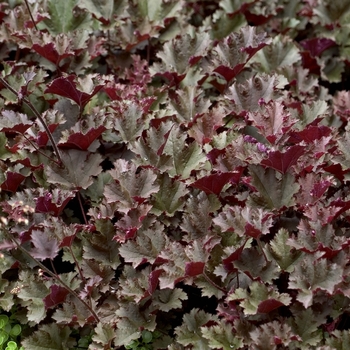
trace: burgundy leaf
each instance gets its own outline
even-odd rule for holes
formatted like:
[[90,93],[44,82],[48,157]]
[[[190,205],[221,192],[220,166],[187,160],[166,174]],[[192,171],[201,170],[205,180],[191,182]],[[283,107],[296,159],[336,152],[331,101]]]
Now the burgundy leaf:
[[28,129],[32,126],[33,122],[28,119],[27,115],[19,113],[17,113],[11,110],[3,110],[1,114],[2,114],[1,118],[0,119],[0,131],[7,132],[17,132],[22,134]]
[[288,139],[288,143],[299,143],[303,141],[307,142],[308,143],[312,143],[313,141],[321,139],[322,137],[326,137],[330,135],[332,131],[329,127],[323,125],[317,126],[309,125],[307,128],[299,132],[294,131],[290,133],[290,138]]
[[268,313],[284,305],[282,302],[275,299],[269,299],[264,301],[263,300],[260,304],[259,302],[258,310],[256,310],[260,313]]
[[72,194],[67,196],[63,196],[62,200],[58,203],[53,202],[52,199],[52,194],[48,192],[43,196],[41,196],[37,198],[35,210],[38,213],[50,213],[56,216],[60,215],[65,207],[68,203],[70,199],[74,197],[74,196],[73,192]]
[[304,51],[306,52],[300,52],[300,54],[302,58],[302,63],[304,68],[309,70],[311,74],[320,75],[321,73],[321,69],[317,61],[311,54],[309,51]]
[[102,89],[104,85],[99,85],[95,86],[91,93],[81,92],[77,87],[76,76],[71,75],[64,77],[60,77],[54,80],[45,91],[45,93],[50,93],[69,98],[75,102],[79,105],[80,109],[83,109],[93,96],[97,93]]
[[322,197],[322,196],[325,192],[332,184],[330,181],[321,181],[323,182],[316,183],[315,182],[314,187],[311,191],[311,196],[312,196],[318,199]]
[[25,178],[25,176],[19,173],[8,171],[6,174],[6,179],[1,185],[1,189],[7,191],[12,192],[16,192],[19,186]]
[[187,262],[185,266],[185,275],[188,276],[192,277],[195,276],[202,274],[204,269],[205,263],[203,262]]
[[350,170],[343,170],[341,165],[339,164],[331,164],[331,165],[324,167],[324,170],[332,174],[336,177],[341,181],[345,180],[344,179],[344,175],[350,172],[348,171]]
[[163,270],[161,269],[157,269],[155,270],[154,270],[150,273],[148,281],[149,285],[148,288],[148,292],[151,296],[153,294],[157,287],[159,283],[159,276],[162,274]]
[[232,69],[232,68],[225,66],[220,66],[218,67],[213,71],[219,74],[228,82],[229,82],[236,76],[241,72],[245,65],[245,63],[241,63],[243,64],[239,64]]
[[291,166],[295,165],[300,156],[304,153],[304,147],[299,145],[290,147],[284,154],[279,151],[269,152],[268,159],[264,159],[260,164],[267,166],[276,170],[282,173],[286,173]]
[[249,223],[246,223],[245,228],[245,234],[248,236],[252,237],[256,239],[259,238],[262,233],[262,232]]
[[244,243],[241,247],[234,251],[231,255],[224,259],[223,260],[223,264],[227,272],[232,272],[236,270],[233,266],[232,262],[233,262],[240,259],[242,252],[244,248],[245,244]]
[[225,155],[226,150],[224,149],[218,150],[220,149],[213,148],[207,155],[207,157],[213,165],[216,164],[216,160],[218,159],[220,155]]
[[46,296],[43,300],[45,305],[45,308],[48,309],[53,307],[64,302],[69,292],[68,290],[60,286],[56,285],[52,285],[51,287],[50,285],[50,294]]
[[239,169],[239,171],[235,172],[219,173],[210,175],[202,178],[198,180],[190,185],[194,187],[203,190],[207,194],[214,194],[219,195],[222,189],[225,185],[229,183],[233,183],[237,184],[239,182],[243,169]]
[[321,55],[323,51],[324,51],[329,48],[338,45],[333,40],[326,38],[313,38],[311,39],[307,39],[300,42],[300,44],[304,49],[308,50],[313,57],[316,57]]
[[[40,131],[37,133],[36,142],[40,148],[46,146],[49,140],[49,139],[48,135],[46,131]],[[52,134],[56,129],[59,124],[57,123],[58,124],[53,124],[47,126]]]
[[71,56],[75,53],[66,51],[61,54],[58,53],[53,42],[49,42],[51,43],[47,43],[42,46],[38,44],[34,44],[32,47],[33,50],[46,59],[56,65],[58,65],[61,60],[67,57]]
[[85,134],[81,133],[77,133],[71,134],[68,138],[68,140],[63,143],[59,143],[59,147],[62,148],[66,148],[71,149],[69,148],[84,150],[82,151],[86,151],[93,141],[99,137],[106,129],[104,126],[101,126],[96,129],[95,128],[91,129]]

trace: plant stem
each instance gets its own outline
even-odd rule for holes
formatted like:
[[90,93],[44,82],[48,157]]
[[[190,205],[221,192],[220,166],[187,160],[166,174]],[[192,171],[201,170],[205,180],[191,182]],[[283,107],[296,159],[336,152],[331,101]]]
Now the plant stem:
[[[40,121],[44,128],[51,142],[52,146],[60,164],[62,165],[63,163],[61,156],[56,143],[54,139],[53,138],[52,134],[47,125],[45,121],[30,100],[24,97],[21,100],[30,108],[39,121]],[[18,92],[7,83],[8,82],[1,77],[0,78],[0,82],[9,90],[13,93],[20,99]]]
[[32,17],[32,13],[31,11],[28,3],[27,0],[24,0],[28,11],[34,26],[37,31],[38,29],[34,20],[33,15]]
[[93,316],[97,322],[100,322],[100,319],[90,305],[80,298],[79,295],[64,282],[60,279],[59,275],[56,274],[51,271],[47,268],[39,261],[30,254],[26,249],[21,246],[11,234],[7,233],[12,242],[14,242],[18,249],[20,250],[27,256],[36,262],[37,265],[50,276],[60,283],[63,287],[69,291],[69,293],[79,300],[90,312]]
[[84,222],[87,226],[88,223],[84,210],[81,198],[81,195],[79,191],[77,194],[80,207],[84,221]]
[[219,286],[207,276],[204,270],[204,268],[202,273],[204,277],[207,281],[208,282],[213,286],[224,293],[225,295],[227,292],[227,291]]
[[62,164],[57,161],[53,159],[47,155],[38,148],[36,146],[33,142],[22,133],[20,134],[34,147],[36,151],[53,162],[60,166]]

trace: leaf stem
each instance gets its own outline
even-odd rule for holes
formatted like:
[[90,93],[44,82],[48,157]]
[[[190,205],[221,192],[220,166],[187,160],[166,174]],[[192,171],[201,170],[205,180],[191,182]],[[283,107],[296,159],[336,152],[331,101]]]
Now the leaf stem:
[[202,273],[207,282],[208,282],[213,286],[224,293],[225,295],[227,292],[227,291],[219,286],[213,281],[208,277],[204,270],[204,268]]
[[77,194],[80,207],[84,221],[84,222],[87,226],[88,223],[84,210],[81,198],[81,195],[79,191]]
[[37,147],[31,140],[22,133],[20,134],[34,147],[36,151],[53,162],[60,166],[62,164],[60,163],[49,156],[47,155],[38,148]]
[[59,276],[59,275],[54,273],[45,266],[39,261],[30,254],[26,249],[22,247],[10,233],[7,233],[7,234],[11,240],[17,247],[20,250],[27,256],[36,262],[37,265],[50,276],[60,283],[63,287],[69,291],[69,293],[79,300],[90,312],[98,323],[100,320],[97,314],[96,313],[89,304],[85,302],[82,298],[78,297],[80,296],[64,282],[63,282]]
[[60,164],[61,166],[63,163],[59,150],[51,132],[48,127],[45,121],[40,114],[33,104],[32,104],[30,100],[24,97],[22,98],[19,97],[19,93],[10,85],[7,82],[4,78],[0,77],[0,82],[9,90],[16,95],[18,99],[22,100],[32,111],[37,118],[41,123],[43,126],[50,140],[55,153]]
[[24,0],[28,11],[34,26],[37,31],[38,29],[34,20],[33,15],[32,17],[32,13],[31,11],[28,3],[27,0]]

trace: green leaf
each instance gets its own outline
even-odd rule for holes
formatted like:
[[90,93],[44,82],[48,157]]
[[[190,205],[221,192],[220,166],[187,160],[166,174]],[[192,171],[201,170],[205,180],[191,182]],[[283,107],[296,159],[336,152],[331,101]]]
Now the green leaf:
[[152,126],[148,129],[143,137],[138,139],[134,144],[132,151],[140,156],[140,158],[135,160],[141,165],[151,165],[156,168],[163,172],[164,172],[172,168],[172,160],[170,156],[163,154],[159,154],[158,150],[159,151],[164,144],[164,141],[168,132],[169,132],[173,125],[173,123],[169,121],[160,124],[158,128]]
[[285,206],[288,207],[293,206],[295,202],[294,195],[299,191],[299,186],[295,181],[294,176],[290,173],[280,174],[275,170],[271,168],[264,169],[261,165],[248,165],[252,176],[252,184],[259,192],[260,196],[252,195],[251,197],[254,202],[259,203],[269,209],[279,209]]
[[119,15],[125,10],[127,3],[125,0],[79,0],[78,6],[85,9],[99,19],[103,19],[106,21],[110,21],[113,19],[113,15]]
[[292,320],[291,325],[294,332],[295,333],[300,336],[302,341],[300,345],[303,345],[302,349],[310,349],[310,345],[318,345],[322,337],[322,331],[320,331],[318,327],[323,323],[322,317],[318,317],[319,313],[313,312],[311,308],[305,309],[296,308],[293,313],[294,317]]
[[[212,38],[220,40],[230,35],[232,32],[236,32],[242,28],[242,27],[248,25],[245,16],[241,13],[237,13],[233,16],[229,15],[229,13],[225,8],[225,11],[219,10],[215,11],[212,17],[212,21],[209,25],[210,30],[211,28]],[[221,1],[219,6],[223,7]]]
[[296,46],[287,36],[278,35],[274,37],[274,38],[271,44],[265,47],[261,50],[253,57],[252,62],[257,64],[261,71],[268,73],[275,71],[279,68],[286,66],[291,66],[297,62],[301,60],[298,48]]
[[258,279],[271,284],[272,280],[278,278],[280,272],[277,265],[274,261],[266,261],[264,254],[262,254],[260,250],[255,247],[245,248],[241,254],[239,259],[233,262],[234,266],[235,267],[246,274],[250,277],[254,279]]
[[193,142],[188,145],[186,142],[187,135],[181,131],[179,127],[174,126],[170,132],[164,148],[164,153],[172,157],[173,163],[173,168],[169,170],[169,175],[173,177],[173,176],[178,175],[185,179],[189,177],[192,170],[200,168],[198,164],[206,162],[206,158],[197,142]]
[[269,244],[270,248],[270,253],[272,257],[277,263],[283,271],[292,272],[295,263],[299,258],[301,256],[301,252],[294,249],[290,246],[287,242],[289,238],[289,232],[285,229],[280,229],[273,239]]
[[158,179],[160,187],[158,192],[155,194],[153,194],[153,199],[152,203],[153,205],[152,212],[158,215],[165,211],[169,216],[173,216],[177,210],[181,210],[184,204],[184,200],[183,198],[188,192],[186,185],[169,177],[168,173],[163,173]]
[[85,195],[89,197],[93,204],[99,204],[102,200],[104,198],[103,193],[106,184],[110,183],[112,179],[111,175],[106,172],[104,172],[99,174],[92,184],[92,185],[87,188],[84,192]]
[[135,268],[141,263],[149,262],[152,265],[166,245],[168,241],[168,239],[163,230],[164,230],[163,226],[158,225],[157,230],[152,228],[144,231],[142,230],[138,233],[135,240],[129,240],[119,248],[120,255],[124,258],[126,262],[131,262]]
[[339,331],[341,330],[336,330],[332,332],[328,338],[326,338],[326,345],[327,345],[333,350],[346,350],[350,348],[350,332],[349,330]]
[[27,317],[29,321],[33,321],[38,323],[46,317],[46,313],[45,304],[43,300],[46,296],[50,294],[50,291],[48,287],[47,288],[43,282],[35,279],[35,275],[29,271],[23,270],[20,274],[20,279],[23,285],[22,286],[17,294],[18,297],[22,300],[21,305],[28,309]]
[[102,324],[100,321],[95,328],[94,331],[95,333],[92,338],[93,341],[101,344],[105,346],[111,344],[111,342],[115,337],[115,331],[111,324]]
[[292,342],[292,339],[296,339],[297,337],[292,331],[291,327],[282,321],[273,321],[261,325],[248,333],[257,349],[276,349],[276,340],[286,348],[295,348],[287,346]]
[[49,0],[48,5],[48,11],[50,15],[50,19],[45,19],[44,23],[50,31],[50,32],[54,34],[67,33],[74,30],[87,28],[91,29],[91,18],[89,12],[78,12],[74,10],[78,0],[69,0],[61,1]]
[[115,181],[111,182],[105,186],[104,194],[108,203],[119,202],[119,211],[129,212],[130,208],[135,207],[140,200],[147,199],[154,193],[157,193],[159,189],[159,185],[155,183],[157,177],[153,170],[149,168],[139,170],[137,166],[131,162],[119,158],[114,164],[114,169],[109,171],[110,174]]
[[68,326],[61,327],[55,323],[51,323],[42,326],[30,336],[22,340],[23,347],[27,350],[66,350],[76,345],[76,341],[69,337],[71,330]]
[[[91,315],[90,311],[81,303],[81,301],[74,297],[69,294],[66,299],[61,308],[57,308],[54,313],[52,317],[57,323],[62,324],[70,324],[74,318],[74,323],[79,324],[82,328],[86,324],[87,320]],[[92,303],[95,304],[95,302]],[[86,273],[85,276],[86,278]]]
[[111,110],[115,116],[115,120],[114,125],[115,130],[119,132],[121,138],[125,143],[133,142],[141,135],[143,130],[147,129],[148,119],[149,115],[144,113],[141,107],[134,101],[125,101],[120,103],[115,109],[120,111],[117,114],[113,109]]
[[213,213],[220,208],[220,204],[215,196],[210,197],[210,201],[207,195],[203,191],[197,196],[191,197],[187,200],[184,211],[184,215],[183,220],[180,226],[187,234],[187,239],[190,240],[198,239],[206,236],[211,225],[212,221],[211,213]]
[[115,312],[120,318],[118,322],[116,328],[116,337],[114,341],[115,346],[123,346],[130,344],[131,341],[138,339],[141,335],[140,329],[144,328],[145,329],[150,331],[154,331],[156,324],[155,319],[155,315],[147,314],[147,310],[144,312],[140,312],[139,306],[129,302],[126,306],[122,306]]
[[230,100],[234,101],[234,107],[237,113],[245,111],[253,112],[259,110],[259,100],[263,99],[266,102],[268,102],[276,97],[276,93],[275,90],[280,78],[276,75],[270,75],[263,74],[250,77],[242,82],[236,81],[230,88],[229,86],[228,92],[225,96]]
[[326,101],[321,100],[317,100],[307,104],[302,104],[302,111],[303,113],[298,115],[298,122],[295,126],[302,130],[306,127],[306,125],[310,124],[316,119],[327,113],[328,107],[328,105]]
[[79,189],[81,188],[86,189],[94,182],[92,176],[96,176],[102,172],[102,169],[99,165],[103,159],[99,154],[92,154],[88,152],[72,149],[61,151],[62,159],[65,167],[63,168],[54,163],[45,167],[45,171],[48,182],[56,185],[59,184],[65,188],[70,189]]
[[164,71],[174,72],[179,75],[185,74],[191,66],[190,63],[190,59],[196,57],[201,57],[205,56],[209,49],[210,45],[210,41],[208,33],[203,32],[201,33],[197,33],[191,32],[191,34],[187,33],[184,34],[163,45],[163,51],[159,52],[157,55],[163,62],[164,67],[155,65],[156,71],[166,72]]
[[291,299],[289,295],[285,293],[279,293],[271,287],[267,287],[265,284],[253,281],[249,286],[249,290],[242,288],[237,288],[234,293],[229,294],[227,300],[230,301],[240,301],[240,305],[244,310],[244,315],[255,315],[258,311],[259,306],[263,301],[271,300],[278,303],[278,304],[287,306],[291,303]]
[[201,331],[204,338],[208,340],[208,344],[211,349],[220,349],[224,350],[241,349],[243,345],[242,339],[235,334],[234,330],[230,324],[222,320],[220,320],[218,324],[210,327],[201,327]]
[[289,288],[298,290],[298,294],[297,299],[307,308],[312,305],[313,297],[313,293],[320,289],[332,294],[337,284],[341,282],[343,278],[343,269],[339,264],[331,263],[326,259],[316,259],[312,254],[307,254],[299,264],[295,265],[294,271],[290,273],[289,282]]
[[153,304],[155,308],[165,312],[168,312],[173,309],[180,309],[182,306],[182,301],[188,299],[187,295],[185,292],[178,288],[171,289],[165,288],[167,289],[157,290],[155,291],[152,296],[153,300]]
[[183,322],[181,326],[175,328],[176,338],[177,342],[185,346],[192,345],[192,349],[197,350],[203,349],[207,349],[209,343],[207,339],[202,336],[202,331],[201,327],[205,325],[207,322],[212,321],[216,319],[216,317],[207,313],[202,310],[198,309],[192,309],[190,313],[185,314],[183,317]]

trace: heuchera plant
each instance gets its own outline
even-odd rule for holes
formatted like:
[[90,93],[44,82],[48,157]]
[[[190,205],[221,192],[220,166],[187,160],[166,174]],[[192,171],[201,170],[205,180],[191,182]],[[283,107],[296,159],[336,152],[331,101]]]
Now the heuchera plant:
[[0,165],[1,255],[0,312],[23,326],[18,345],[26,350],[105,349],[317,349],[350,349],[350,238],[349,193],[350,145],[349,40],[350,2],[341,0],[260,1],[130,0],[56,0],[19,1],[0,2],[0,32],[2,69],[0,79]]

